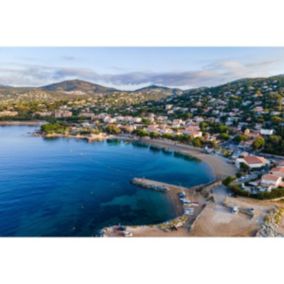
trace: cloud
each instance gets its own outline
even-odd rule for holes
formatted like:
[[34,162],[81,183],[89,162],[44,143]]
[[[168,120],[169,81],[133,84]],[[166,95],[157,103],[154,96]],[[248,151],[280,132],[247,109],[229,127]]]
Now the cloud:
[[218,61],[205,65],[198,70],[183,71],[177,72],[132,72],[124,73],[116,74],[100,74],[89,68],[83,68],[55,67],[36,65],[11,65],[8,67],[0,66],[0,84],[4,85],[21,86],[40,86],[60,81],[72,79],[81,79],[118,88],[127,89],[132,89],[150,84],[154,84],[172,87],[191,88],[203,86],[212,86],[225,83],[234,80],[246,77],[265,76],[271,75],[270,71],[277,61],[267,60],[247,63],[245,64],[235,60]]

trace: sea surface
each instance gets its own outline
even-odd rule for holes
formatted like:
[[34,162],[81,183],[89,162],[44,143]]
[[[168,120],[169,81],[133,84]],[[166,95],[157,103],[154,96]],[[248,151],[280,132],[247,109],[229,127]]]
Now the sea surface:
[[213,173],[207,164],[193,158],[187,158],[170,152],[158,150],[152,147],[118,141],[99,142],[91,143],[81,140],[60,138],[56,139],[47,139],[31,136],[38,127],[20,126],[0,126],[0,236],[96,236],[103,227],[118,224],[136,225],[157,223],[165,221],[176,216],[175,209],[165,194],[141,189],[129,182],[133,177],[143,177],[186,186],[190,186],[211,181],[213,177]]

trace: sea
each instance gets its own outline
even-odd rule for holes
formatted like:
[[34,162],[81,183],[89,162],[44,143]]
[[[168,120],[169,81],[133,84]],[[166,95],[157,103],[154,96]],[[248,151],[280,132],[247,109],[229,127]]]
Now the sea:
[[176,210],[166,194],[143,189],[130,183],[134,177],[142,177],[185,186],[191,186],[212,181],[214,177],[212,170],[207,164],[199,160],[141,144],[114,140],[89,143],[84,140],[64,138],[58,138],[48,139],[31,135],[39,128],[34,126],[0,126],[0,236],[5,237],[85,237],[98,236],[101,229],[107,226],[116,225],[131,225],[154,224],[166,221],[177,216]]

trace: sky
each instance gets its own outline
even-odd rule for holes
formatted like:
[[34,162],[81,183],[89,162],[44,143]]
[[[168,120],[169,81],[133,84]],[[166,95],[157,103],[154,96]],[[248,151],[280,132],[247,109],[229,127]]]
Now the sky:
[[124,90],[132,90],[152,84],[171,87],[177,87],[183,89],[214,86],[238,79],[252,77],[265,77],[275,75],[284,74],[284,48],[268,47],[240,47],[236,48],[222,47],[133,47],[38,47],[31,48],[24,47],[13,47],[9,48],[0,48],[0,85],[19,86],[41,86],[66,80],[79,79]]

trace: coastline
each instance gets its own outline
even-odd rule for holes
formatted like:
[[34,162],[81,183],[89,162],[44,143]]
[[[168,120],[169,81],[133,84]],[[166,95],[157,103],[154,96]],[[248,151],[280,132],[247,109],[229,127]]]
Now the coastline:
[[[178,237],[191,237],[244,236],[272,236],[280,234],[284,236],[284,217],[282,223],[272,230],[274,224],[266,223],[267,216],[275,211],[278,214],[277,208],[284,208],[282,202],[270,201],[261,201],[249,199],[242,197],[233,197],[229,191],[221,184],[221,179],[227,176],[235,173],[236,169],[232,163],[228,163],[228,160],[218,155],[208,154],[204,153],[202,149],[174,142],[170,140],[141,138],[129,135],[108,135],[102,132],[102,140],[115,139],[131,143],[145,144],[169,153],[178,153],[198,159],[209,165],[215,175],[215,181],[210,184],[203,184],[195,186],[191,188],[186,188],[173,184],[167,184],[153,180],[149,180],[153,186],[145,186],[146,190],[157,190],[165,185],[172,188],[171,190],[166,190],[165,194],[172,208],[176,213],[174,218],[161,223],[147,225],[127,226],[123,226],[125,231],[114,229],[120,226],[116,226],[106,227],[102,229],[102,236],[109,237]],[[61,137],[63,138],[91,140],[89,142],[97,141],[90,139],[92,135],[55,135],[47,136],[51,138]],[[24,122],[12,122],[12,125],[28,125]],[[178,194],[182,192],[186,193],[185,194],[186,203]],[[38,131],[36,135],[40,137],[47,137]],[[38,126],[39,121],[28,122]],[[232,211],[236,206],[238,213]],[[251,209],[253,209],[253,215],[251,216]]]
[[[56,134],[48,134],[44,135],[40,134],[38,136],[49,139],[56,138],[76,139],[86,140],[91,143],[91,142],[95,142],[104,141],[110,138],[107,134],[103,134],[103,133],[101,134],[83,135],[74,135]],[[35,135],[37,135],[36,133]]]
[[[170,237],[175,236],[175,237],[190,236],[190,230],[191,226],[199,216],[203,210],[207,205],[208,200],[213,190],[217,185],[213,187],[204,184],[195,186],[188,190],[185,190],[187,198],[192,201],[198,204],[194,209],[194,213],[189,216],[185,214],[185,208],[177,194],[178,190],[172,190],[165,192],[165,194],[175,211],[177,217],[162,223],[149,225],[131,226],[126,226],[126,232],[137,237],[162,236]],[[100,136],[100,139],[91,139],[87,136],[55,135],[42,136],[45,137],[54,138],[58,137],[67,138],[84,139],[90,142],[100,141],[110,139],[115,139],[131,143],[135,142],[155,147],[159,149],[169,151],[186,156],[195,158],[207,164],[212,171],[214,178],[212,183],[217,183],[226,177],[236,174],[236,169],[233,164],[229,164],[226,159],[218,155],[207,154],[202,151],[202,149],[187,145],[182,144],[167,140],[157,139],[151,139],[139,138],[134,136],[114,135],[107,135],[105,134]],[[101,230],[101,236],[108,237],[128,236],[123,234],[119,229],[117,232],[117,226],[113,226],[109,227],[106,227]],[[204,188],[209,190],[206,192],[202,192]],[[195,188],[199,188],[199,190],[195,190]]]
[[138,138],[131,136],[121,136],[117,135],[112,137],[114,138],[127,141],[136,142],[156,147],[160,149],[168,150],[189,157],[193,157],[206,163],[211,169],[214,174],[215,179],[223,179],[229,176],[235,175],[237,171],[236,167],[232,164],[228,162],[225,158],[215,154],[207,154],[203,152],[201,148],[194,147],[194,146],[177,143],[173,141],[163,139],[154,139]]
[[33,120],[35,121],[0,121],[0,126],[40,126],[45,123],[47,122],[43,121]]

